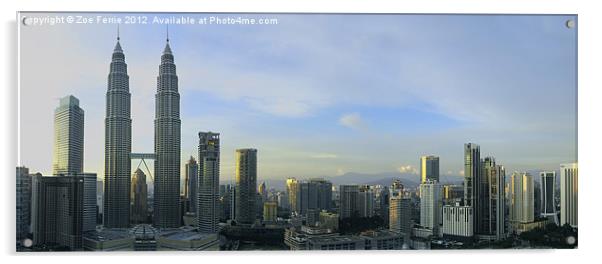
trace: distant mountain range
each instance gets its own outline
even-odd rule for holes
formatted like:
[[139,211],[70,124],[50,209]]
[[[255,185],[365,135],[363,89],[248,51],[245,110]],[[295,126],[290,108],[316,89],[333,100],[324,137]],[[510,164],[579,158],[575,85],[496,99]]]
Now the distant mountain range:
[[[403,185],[412,188],[416,187],[420,184],[420,179],[419,175],[410,173],[388,172],[369,174],[371,173],[363,173],[350,172],[337,176],[331,176],[313,177],[316,178],[322,178],[332,182],[334,186],[349,184],[383,185],[390,186],[395,179],[400,179]],[[278,190],[285,190],[286,179],[264,179],[268,188],[274,188]],[[445,176],[440,176],[440,182],[444,184],[454,184],[461,185],[463,181],[463,176],[458,175],[452,176],[447,175]],[[539,183],[539,172],[542,170],[530,170],[526,172],[531,174],[535,182]],[[506,171],[506,182],[510,182],[511,171]],[[225,181],[220,184],[233,184],[233,181]],[[557,185],[559,181],[559,171],[556,171],[557,175]],[[296,178],[302,180],[311,179],[309,178]],[[262,181],[261,179],[257,184],[259,185]]]
[[[336,186],[340,185],[351,184],[382,185],[390,186],[395,179],[400,179],[403,185],[411,188],[419,185],[420,180],[419,175],[410,173],[388,172],[370,174],[368,173],[361,173],[350,172],[337,176],[331,176],[313,177],[316,178],[322,178],[331,182]],[[286,179],[264,179],[268,188],[274,188],[280,190],[285,190]],[[463,179],[461,176],[441,176],[441,183],[449,183],[460,184]],[[230,184],[234,183],[230,181],[228,182],[222,182],[222,184]],[[305,180],[305,178],[296,178],[300,180]],[[260,184],[261,180],[257,182]]]

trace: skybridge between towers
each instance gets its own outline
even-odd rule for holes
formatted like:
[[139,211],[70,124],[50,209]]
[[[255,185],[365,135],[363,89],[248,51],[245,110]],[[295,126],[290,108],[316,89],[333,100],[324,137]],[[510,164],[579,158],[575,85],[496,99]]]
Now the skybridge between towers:
[[156,158],[156,154],[154,153],[130,153],[130,162],[134,160],[140,160],[140,161],[136,169],[139,169],[142,164],[143,164],[147,171],[146,172],[150,177],[152,182],[154,182],[154,178],[148,166],[147,165],[145,160],[153,160],[153,162]]

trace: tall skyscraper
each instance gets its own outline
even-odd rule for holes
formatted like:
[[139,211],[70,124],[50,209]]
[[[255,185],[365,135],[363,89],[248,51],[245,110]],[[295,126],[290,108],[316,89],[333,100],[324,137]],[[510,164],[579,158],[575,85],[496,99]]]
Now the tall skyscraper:
[[257,149],[236,149],[236,170],[235,211],[235,218],[238,223],[245,224],[250,224],[254,223],[256,214],[257,177]]
[[179,227],[181,222],[180,215],[180,159],[181,135],[180,130],[181,126],[180,113],[180,96],[178,92],[178,77],[176,74],[176,67],[168,38],[161,58],[161,62],[157,79],[156,108],[154,126],[155,124],[155,143],[154,147],[156,158],[154,165],[154,171],[155,175],[154,179],[153,222],[156,227],[163,228],[168,228]]
[[359,185],[340,185],[339,188],[340,201],[339,206],[339,215],[341,219],[348,218],[354,216],[359,216],[358,203],[359,189]]
[[554,203],[554,197],[556,193],[555,188],[557,186],[556,181],[556,171],[541,171],[540,174],[540,179],[542,190],[541,197],[541,212],[542,216],[549,214],[555,214],[556,210]]
[[437,234],[442,220],[442,186],[436,181],[428,180],[420,185],[420,224],[424,227],[433,230],[433,234]]
[[524,172],[523,173],[515,172],[511,175],[510,190],[510,212],[509,219],[512,225],[516,225],[522,223],[534,222],[534,184],[532,176],[528,173]]
[[23,239],[25,239],[30,231],[31,213],[31,187],[32,183],[31,176],[27,167],[16,167],[16,238],[18,242],[22,242]]
[[560,226],[568,224],[573,227],[578,227],[578,163],[571,163],[569,164],[561,164],[560,169]]
[[199,132],[199,162],[198,166],[199,176],[199,183],[197,213],[198,225],[199,231],[207,233],[217,233],[219,220],[219,177],[220,173],[219,169],[220,159],[220,142],[219,133],[205,132]]
[[108,78],[108,86],[106,97],[105,140],[104,197],[104,203],[103,214],[105,227],[114,228],[127,228],[129,224],[130,208],[131,161],[129,156],[131,152],[131,122],[129,82],[129,77],[127,73],[127,65],[125,62],[125,56],[118,38],[112,56]]
[[478,210],[479,206],[480,189],[481,169],[480,149],[479,145],[472,143],[466,143],[464,146],[464,205],[473,207],[473,227],[476,234],[476,230],[477,232],[478,214],[474,211]]
[[197,161],[191,156],[189,160],[185,166],[185,183],[184,187],[185,189],[184,194],[189,203],[188,212],[192,212],[196,213],[198,194],[198,181],[199,173]]
[[79,100],[75,97],[70,95],[60,99],[60,105],[55,109],[54,116],[54,143],[53,166],[53,175],[64,174],[77,174],[83,171],[84,128],[84,112],[79,106]]
[[428,156],[422,156],[420,159],[420,163],[421,183],[423,183],[427,181],[428,180],[432,180],[439,181],[439,157],[430,155]]
[[[479,207],[476,211],[479,222],[476,228],[477,234],[491,237],[492,239],[499,240],[505,238],[505,195],[504,191],[505,185],[505,170],[503,166],[497,165],[493,157],[487,157],[481,162],[482,174],[480,184],[481,195],[478,202]],[[476,213],[474,209],[472,213]]]
[[148,206],[147,201],[148,191],[146,180],[146,175],[141,169],[137,169],[133,175],[132,182],[131,195],[132,199],[131,220],[133,224],[147,223]]

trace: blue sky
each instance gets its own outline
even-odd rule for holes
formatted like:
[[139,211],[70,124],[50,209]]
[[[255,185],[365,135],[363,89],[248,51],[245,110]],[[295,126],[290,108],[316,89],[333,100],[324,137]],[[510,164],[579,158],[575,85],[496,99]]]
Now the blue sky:
[[[259,149],[259,180],[338,175],[347,172],[375,173],[417,168],[420,155],[440,155],[442,175],[461,175],[463,142],[480,143],[482,155],[491,155],[508,170],[558,169],[559,164],[576,161],[576,29],[565,28],[565,22],[575,16],[389,15],[212,14],[219,17],[278,18],[278,25],[170,25],[170,39],[180,81],[182,132],[182,161],[196,152],[198,130],[222,133],[222,180],[232,180],[234,173],[234,152],[235,148],[252,147]],[[85,170],[103,175],[104,109],[108,68],[115,41],[116,25],[85,25],[21,26],[21,163],[35,171],[50,173],[52,157],[52,111],[58,104],[58,98],[68,94],[76,95],[86,113],[85,138]],[[126,55],[132,96],[133,151],[152,152],[153,138],[154,98],[160,56],[165,44],[165,25],[121,25],[121,44]],[[209,14],[183,14],[196,18],[213,16]],[[165,17],[170,14],[135,14]],[[28,16],[46,16],[40,13]]]

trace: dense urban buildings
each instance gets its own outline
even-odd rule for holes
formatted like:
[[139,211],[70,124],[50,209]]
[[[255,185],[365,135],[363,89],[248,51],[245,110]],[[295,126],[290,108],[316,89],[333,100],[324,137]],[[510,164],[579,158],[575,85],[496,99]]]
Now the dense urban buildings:
[[235,208],[235,219],[237,223],[246,224],[253,224],[255,221],[256,212],[257,178],[257,149],[236,149],[236,175]]
[[60,105],[55,109],[54,116],[54,143],[53,166],[53,175],[65,174],[75,174],[83,172],[84,136],[84,110],[79,107],[79,100],[75,97],[70,95],[60,99]]
[[157,78],[157,84],[155,122],[155,141],[154,150],[156,157],[154,165],[154,181],[153,220],[154,226],[161,228],[175,228],[179,227],[181,222],[180,203],[180,169],[181,135],[180,130],[181,126],[180,113],[180,96],[178,90],[178,77],[176,74],[176,68],[168,37],[161,59],[161,63],[159,67],[159,74]]
[[430,155],[428,156],[422,156],[420,159],[420,167],[421,183],[424,183],[428,180],[439,181],[439,157]]
[[112,56],[108,78],[108,84],[106,98],[105,139],[104,178],[104,203],[103,214],[105,227],[114,228],[125,228],[129,226],[131,181],[131,163],[130,159],[131,147],[131,102],[129,88],[129,77],[127,73],[127,65],[125,62],[125,56],[118,38]]
[[198,227],[199,231],[207,233],[217,233],[219,220],[219,181],[220,173],[219,169],[220,159],[220,137],[219,133],[207,132],[199,132],[199,145],[198,149],[199,153],[198,175],[198,200],[197,211]]
[[131,183],[132,188],[131,193],[132,203],[131,214],[131,220],[133,224],[138,224],[147,223],[148,208],[147,199],[147,191],[146,174],[139,168],[134,172]]
[[560,225],[568,224],[573,227],[578,227],[578,167],[577,163],[570,163],[568,164],[562,164],[560,167]]

